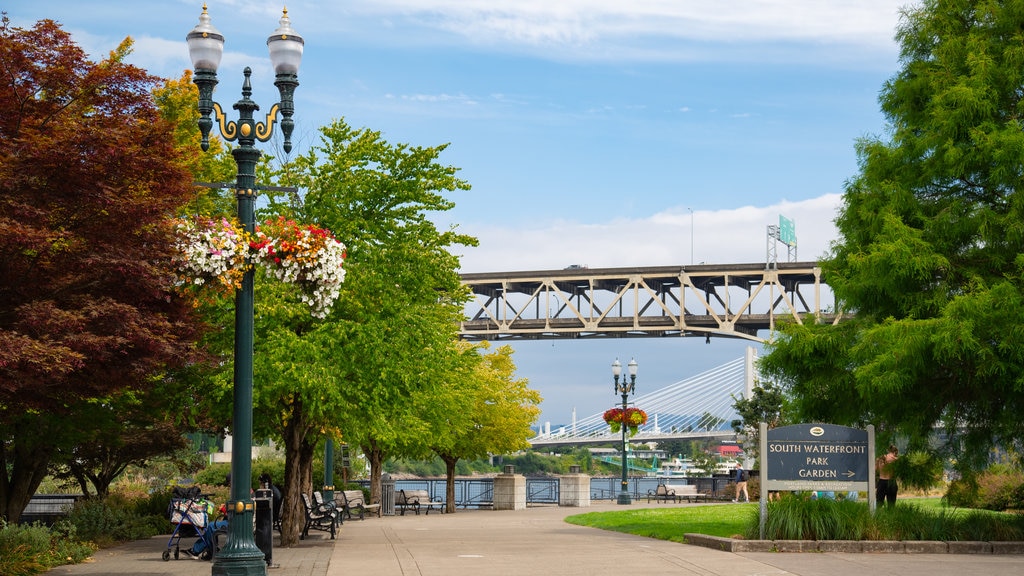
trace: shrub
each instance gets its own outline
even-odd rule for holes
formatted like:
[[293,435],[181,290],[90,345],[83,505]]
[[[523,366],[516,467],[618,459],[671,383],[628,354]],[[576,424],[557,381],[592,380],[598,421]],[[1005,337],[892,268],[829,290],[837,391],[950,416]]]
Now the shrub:
[[884,506],[877,509],[874,519],[873,528],[869,535],[870,539],[885,540],[954,540],[952,536],[955,532],[955,525],[953,509],[943,508],[937,511],[924,511],[920,506],[900,502],[895,506]]
[[1024,474],[1015,470],[998,470],[992,469],[980,476],[978,480],[978,506],[988,510],[1002,511],[1012,507],[1015,499],[1015,493],[1024,482]]
[[96,499],[78,501],[66,519],[75,527],[80,539],[93,542],[99,546],[104,547],[120,542],[148,538],[165,532],[168,522],[166,516],[137,516],[129,509],[122,506],[110,505],[108,501]]
[[998,511],[1010,509],[1024,509],[1024,472],[1004,465],[994,465],[986,471],[976,476],[965,477],[951,483],[944,498],[948,505],[953,506],[977,508]]
[[[812,499],[809,494],[792,494],[786,493],[781,496],[779,500],[768,503],[768,513],[765,525],[765,538],[771,539],[859,540],[865,537],[870,524],[870,515],[867,505],[852,501],[840,501],[829,499]],[[748,528],[748,537],[758,538],[759,534],[759,527],[756,523]]]
[[77,564],[90,557],[96,550],[95,546],[86,542],[82,542],[78,536],[76,527],[67,520],[60,520],[50,528],[51,538],[51,545],[50,552],[53,558],[50,567],[67,564]]
[[231,467],[230,463],[212,463],[204,469],[198,472],[195,476],[195,482],[208,485],[224,485],[226,478],[231,471]]
[[25,576],[43,573],[53,567],[70,563],[78,563],[89,557],[96,550],[93,546],[78,541],[74,528],[65,521],[60,521],[51,529],[37,523],[30,525],[7,525],[0,520],[0,574],[7,576]]
[[978,500],[978,484],[975,477],[968,477],[956,480],[950,483],[943,499],[946,505],[956,507],[974,508]]

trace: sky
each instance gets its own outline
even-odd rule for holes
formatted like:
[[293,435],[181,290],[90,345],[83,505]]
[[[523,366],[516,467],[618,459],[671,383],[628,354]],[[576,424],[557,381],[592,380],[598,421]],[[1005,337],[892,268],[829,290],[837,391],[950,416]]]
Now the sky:
[[[439,160],[456,168],[473,189],[451,194],[456,208],[437,217],[438,224],[478,237],[480,246],[458,250],[464,273],[559,269],[575,264],[597,267],[753,263],[766,261],[766,229],[783,215],[796,223],[799,261],[818,260],[836,238],[834,223],[845,182],[857,175],[856,140],[885,134],[886,124],[878,105],[879,90],[900,69],[894,34],[904,0],[734,0],[728,3],[669,0],[299,0],[287,3],[288,17],[306,43],[295,99],[294,155],[317,143],[319,128],[342,118],[350,125],[379,131],[388,142],[422,146],[448,145]],[[659,389],[742,356],[750,342],[724,339],[660,339],[512,342],[519,374],[544,396],[540,421],[556,426],[603,411],[619,401],[611,388],[612,360],[638,359],[638,393]],[[184,37],[198,23],[203,0],[8,0],[2,8],[15,26],[28,27],[41,18],[55,19],[94,58],[103,57],[127,36],[135,41],[129,61],[165,78],[177,78],[190,66]],[[284,3],[259,0],[207,0],[212,23],[227,38],[215,99],[227,108],[241,97],[242,68],[253,67],[253,97],[265,112],[278,99],[265,42],[278,25]]]

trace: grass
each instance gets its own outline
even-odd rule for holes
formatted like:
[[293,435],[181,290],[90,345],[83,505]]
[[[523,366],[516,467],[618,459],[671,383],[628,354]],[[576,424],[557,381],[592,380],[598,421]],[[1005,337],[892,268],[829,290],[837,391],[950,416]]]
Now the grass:
[[[766,539],[871,540],[969,540],[1014,541],[1024,540],[1024,515],[945,507],[938,498],[928,498],[901,500],[894,509],[879,509],[873,518],[864,502],[813,501],[794,497],[770,505],[766,528]],[[721,537],[758,538],[759,509],[757,504],[728,504],[709,506],[644,508],[618,511],[585,513],[566,517],[568,523],[683,543],[685,533],[697,533]]]
[[697,533],[725,537],[731,537],[742,534],[751,517],[756,517],[758,513],[757,504],[733,504],[729,505],[681,507],[647,508],[609,512],[595,512],[569,516],[566,521],[573,524],[678,542],[685,542],[684,533]]

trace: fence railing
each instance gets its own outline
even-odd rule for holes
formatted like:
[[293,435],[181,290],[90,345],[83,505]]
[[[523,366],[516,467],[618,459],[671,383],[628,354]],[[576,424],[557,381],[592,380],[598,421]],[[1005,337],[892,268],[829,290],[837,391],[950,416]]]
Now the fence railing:
[[[454,483],[455,506],[461,508],[488,508],[493,506],[493,478],[455,478]],[[526,476],[527,505],[539,505],[558,504],[560,499],[560,482],[558,476]],[[409,490],[427,490],[432,498],[445,501],[447,483],[444,478],[420,478],[422,479],[393,480],[394,492],[402,489]],[[727,475],[703,478],[674,478],[668,483],[696,485],[699,492],[710,494],[714,498],[726,498],[725,488],[731,480]],[[590,481],[591,500],[613,500],[617,498],[620,489],[621,477],[592,477]],[[635,499],[645,498],[649,491],[654,491],[659,483],[666,483],[666,478],[648,477],[630,477],[628,481],[630,495]],[[361,485],[368,488],[368,481],[361,481]]]

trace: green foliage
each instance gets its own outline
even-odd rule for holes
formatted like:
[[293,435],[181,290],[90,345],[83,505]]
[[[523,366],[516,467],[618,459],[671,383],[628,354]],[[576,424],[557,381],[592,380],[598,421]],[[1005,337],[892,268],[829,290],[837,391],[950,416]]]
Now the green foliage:
[[[779,500],[768,503],[768,513],[765,525],[765,539],[857,540],[863,539],[870,529],[870,513],[867,505],[860,502],[822,498],[812,499],[809,494],[793,494],[785,493]],[[746,533],[748,538],[758,538],[759,530],[758,518],[747,525]]]
[[996,511],[1024,509],[1024,474],[1018,469],[1002,465],[995,465],[980,474],[967,476],[950,483],[945,498],[949,505],[977,508]]
[[93,545],[81,542],[77,536],[74,526],[65,521],[57,522],[51,529],[39,524],[25,525],[8,525],[0,519],[0,574],[7,576],[27,576],[43,573],[58,565],[79,563],[91,556],[95,549]]
[[67,522],[74,526],[77,535],[84,541],[91,541],[102,547],[122,542],[146,538],[166,532],[169,521],[165,513],[159,516],[138,516],[130,508],[119,506],[115,507],[106,501],[94,498],[77,502],[67,517]]
[[934,453],[923,450],[908,450],[895,461],[893,474],[902,488],[912,488],[920,490],[927,490],[939,485],[942,480],[943,469],[944,465],[943,459]]
[[137,516],[147,516],[168,517],[168,509],[172,496],[172,491],[169,487],[153,492],[145,496],[134,501],[131,507],[132,513]]
[[[1024,540],[1024,518],[1014,515],[932,506],[926,500],[921,503],[900,501],[893,507],[881,507],[871,516],[866,502],[824,499],[812,499],[806,494],[786,494],[777,501],[769,502],[765,530],[765,539],[872,540],[925,540],[948,541],[971,540]],[[756,516],[747,525],[744,532],[747,538],[759,538],[759,521]]]
[[227,477],[231,471],[231,464],[227,462],[217,462],[210,464],[205,468],[197,472],[194,478],[195,483],[209,485],[224,485]]
[[[991,445],[1010,446],[1024,435],[1024,389],[1020,385],[1024,371],[1024,213],[1024,182],[1020,178],[1024,139],[1021,121],[1024,45],[1024,5],[1018,2],[954,0],[926,0],[906,10],[896,36],[901,46],[901,70],[882,87],[879,101],[888,123],[884,138],[867,136],[856,144],[860,173],[848,181],[836,225],[841,236],[822,263],[823,273],[841,308],[857,316],[836,326],[785,324],[761,361],[763,371],[788,389],[802,421],[821,421],[847,425],[875,424],[881,445],[898,436],[917,449],[950,453],[961,471],[984,469]],[[927,447],[937,424],[944,425],[950,443]]]
[[977,510],[962,510],[944,507],[937,510],[929,510],[919,505],[899,501],[896,507],[885,507],[878,509],[868,538],[882,540],[926,540],[949,541],[971,540],[990,541],[1004,540],[1013,541],[1024,539],[1024,519],[1017,515],[999,514]]
[[392,472],[410,474],[421,477],[444,477],[446,468],[445,464],[440,458],[435,456],[434,458],[427,460],[395,459],[389,460],[385,468]]
[[[566,454],[549,454],[532,451],[503,456],[500,464],[492,465],[485,459],[460,461],[456,470],[457,475],[470,475],[474,473],[500,473],[504,465],[514,465],[518,474],[568,474],[570,466],[579,465],[584,472],[592,470],[593,466],[600,463],[594,463],[587,448],[580,448]],[[437,456],[429,460],[393,459],[387,461],[386,469],[392,473],[402,473],[425,477],[442,477],[446,474],[444,462]],[[620,470],[615,466],[614,471]]]

